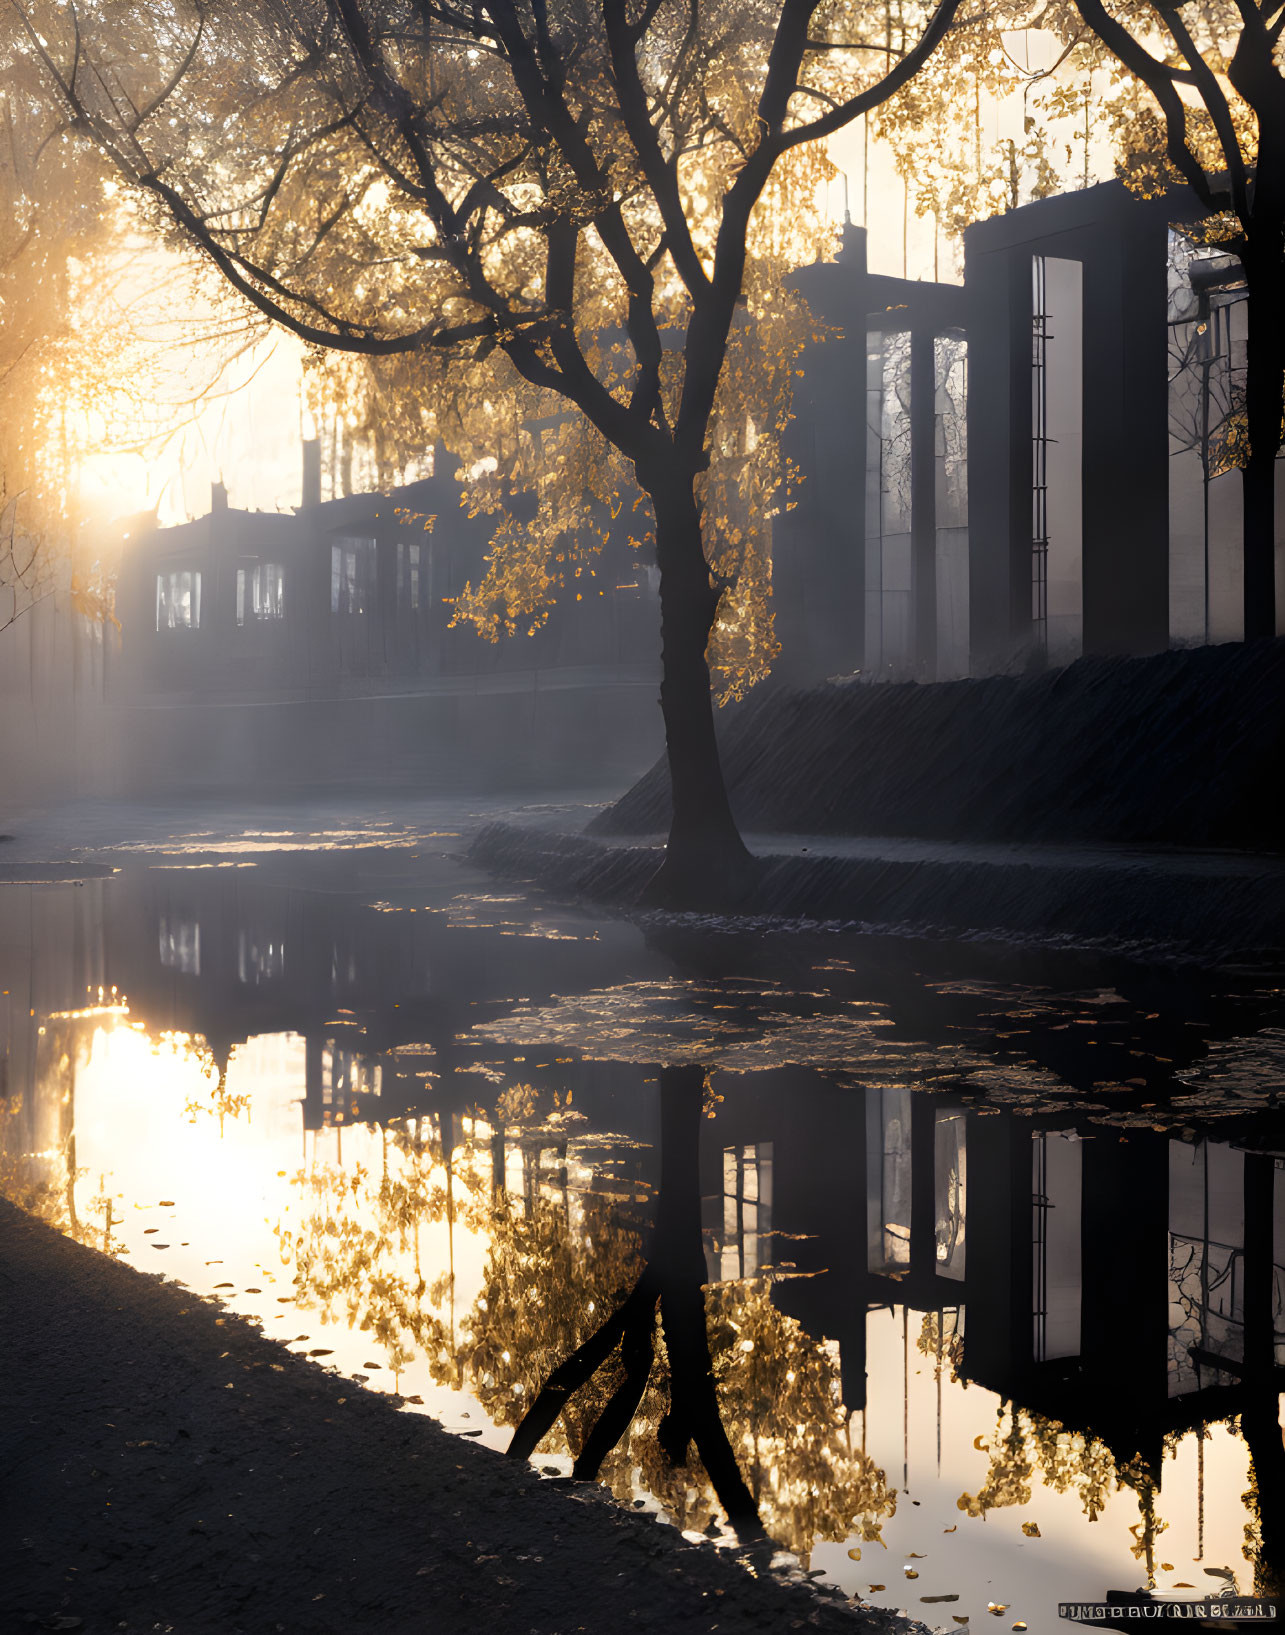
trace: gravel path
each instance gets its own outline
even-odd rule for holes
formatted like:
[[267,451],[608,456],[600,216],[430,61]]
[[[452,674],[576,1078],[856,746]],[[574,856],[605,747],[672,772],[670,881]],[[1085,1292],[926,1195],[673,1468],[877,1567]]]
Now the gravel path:
[[82,1248],[0,1200],[0,1628],[228,1635],[390,1635],[489,1631],[496,1635],[618,1635],[623,1631],[714,1632],[817,1630],[912,1635],[919,1625],[831,1600],[683,1540],[674,1530],[619,1508],[596,1488],[555,1484],[279,1348],[255,1329],[180,1289]]

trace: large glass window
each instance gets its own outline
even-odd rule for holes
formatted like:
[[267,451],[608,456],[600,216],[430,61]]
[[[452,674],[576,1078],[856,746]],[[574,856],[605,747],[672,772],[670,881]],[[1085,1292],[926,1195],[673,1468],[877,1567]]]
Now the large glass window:
[[237,624],[242,627],[248,622],[279,620],[284,617],[284,570],[282,564],[270,562],[258,562],[237,570]]
[[1220,1142],[1169,1142],[1169,1395],[1176,1395],[1219,1380],[1218,1359],[1226,1359],[1232,1366],[1225,1378],[1238,1376],[1244,1361],[1244,1153]]
[[887,1275],[910,1268],[912,1172],[911,1091],[901,1086],[870,1090],[867,1094],[867,1192],[868,1270]]
[[935,1113],[934,1134],[936,1270],[940,1276],[962,1281],[965,1275],[966,1259],[967,1171],[966,1116],[962,1111],[938,1108]]
[[911,334],[908,330],[871,333],[868,337],[867,359],[865,631],[866,668],[874,674],[899,674],[912,664],[911,399]]
[[1175,644],[1239,641],[1243,632],[1242,487],[1239,465],[1244,459],[1248,305],[1242,264],[1219,246],[1201,246],[1172,228],[1169,235],[1168,293],[1169,353],[1169,427],[1170,637]]
[[341,538],[332,543],[331,608],[332,614],[362,614],[372,609],[374,598],[375,570],[375,540],[371,538]]
[[200,925],[194,920],[161,916],[159,923],[159,956],[161,965],[184,974],[199,975],[201,970]]
[[1081,1146],[1073,1133],[1040,1131],[1032,1140],[1033,1354],[1036,1362],[1076,1356],[1080,1352],[1082,1267],[1081,1262],[1081,1207],[1082,1179]]
[[411,610],[418,610],[421,605],[421,545],[399,542],[397,546],[397,594],[399,606]]
[[192,570],[173,570],[157,574],[156,586],[156,630],[196,629],[200,627],[201,603],[201,572]]
[[1031,616],[1034,645],[1056,663],[1078,658],[1082,647],[1082,479],[1083,448],[1082,337],[1083,325],[1082,268],[1079,262],[1038,255],[1032,258],[1032,537]]
[[755,1276],[771,1257],[773,1187],[773,1145],[769,1142],[726,1148],[723,1152],[723,1183],[721,1203],[721,1232],[716,1230],[714,1252],[706,1255],[712,1279],[729,1280]]
[[962,332],[951,330],[934,337],[935,558],[937,630],[937,680],[952,679],[969,674],[969,597],[967,451],[967,340]]

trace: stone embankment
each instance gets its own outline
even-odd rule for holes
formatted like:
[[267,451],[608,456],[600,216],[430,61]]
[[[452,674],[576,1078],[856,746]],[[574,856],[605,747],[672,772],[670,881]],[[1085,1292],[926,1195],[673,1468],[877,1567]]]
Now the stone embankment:
[[[1215,960],[1275,958],[1285,942],[1285,860],[1275,856],[1114,848],[1030,847],[750,834],[748,838],[763,867],[753,893],[730,914],[699,916],[714,929],[813,928],[933,937],[994,937],[1057,946],[1099,947],[1125,955]],[[547,831],[531,824],[493,823],[482,828],[470,847],[470,859],[491,872],[562,897],[632,908],[663,858],[660,842],[607,842],[592,836]]]

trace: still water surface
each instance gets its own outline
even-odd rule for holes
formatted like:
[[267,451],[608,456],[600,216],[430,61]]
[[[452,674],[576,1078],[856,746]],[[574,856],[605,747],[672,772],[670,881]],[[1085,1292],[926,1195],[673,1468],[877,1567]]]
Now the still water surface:
[[376,849],[293,851],[286,837],[248,836],[240,849],[121,863],[110,879],[0,888],[1,1188],[83,1240],[259,1320],[270,1335],[495,1447],[506,1448],[553,1372],[606,1325],[600,1349],[533,1456],[548,1474],[595,1468],[619,1498],[715,1537],[740,1485],[775,1539],[845,1591],[911,1612],[933,1627],[1057,1628],[1056,1602],[1125,1589],[1272,1591],[1285,1567],[1285,1462],[1276,1395],[1285,1380],[1285,1117],[1280,1111],[1285,1005],[1272,975],[1007,947],[806,934],[743,938],[724,927],[596,916],[501,890],[414,836]]

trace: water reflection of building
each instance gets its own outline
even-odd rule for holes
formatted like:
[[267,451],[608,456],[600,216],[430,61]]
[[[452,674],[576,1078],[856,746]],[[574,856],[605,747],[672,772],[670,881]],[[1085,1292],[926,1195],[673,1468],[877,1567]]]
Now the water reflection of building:
[[[1096,1433],[1123,1462],[1140,1453],[1154,1469],[1165,1434],[1230,1414],[1275,1413],[1285,1356],[1285,1212],[1276,1157],[1220,1138],[1230,1127],[1192,1125],[1187,1140],[1150,1128],[1079,1124],[1072,1113],[1023,1118],[950,1092],[914,1092],[891,1076],[867,1089],[839,1086],[817,1071],[786,1067],[717,1080],[723,1098],[703,1130],[701,1174],[708,1276],[744,1280],[788,1262],[800,1275],[775,1282],[772,1298],[816,1339],[838,1347],[843,1398],[852,1410],[865,1406],[870,1313],[891,1307],[938,1317],[960,1376],[1059,1424]],[[8,1089],[40,1088],[25,1100],[17,1142],[25,1152],[60,1151],[70,1137],[74,1090],[56,1070],[70,1014],[116,984],[153,1038],[168,1031],[206,1039],[219,1066],[244,1039],[292,1033],[306,1041],[300,1124],[314,1132],[411,1117],[430,1119],[446,1152],[489,1143],[489,1179],[526,1212],[552,1202],[573,1231],[588,1198],[632,1209],[658,1179],[656,1072],[638,1064],[569,1059],[558,1046],[518,1049],[476,1039],[473,1026],[527,996],[595,992],[612,966],[600,942],[511,936],[502,925],[463,927],[436,913],[389,912],[316,887],[326,864],[299,861],[294,884],[274,882],[256,869],[156,870],[80,887],[30,888],[32,917],[7,916],[0,945],[9,1003],[4,1015]],[[505,1104],[505,1091],[529,1084],[540,1110]],[[549,1116],[553,1092],[571,1095],[575,1118]]]
[[[813,1334],[839,1342],[845,1399],[852,1410],[865,1406],[866,1312],[885,1305],[955,1315],[961,1376],[1073,1428],[1095,1432],[1125,1460],[1137,1454],[1155,1463],[1165,1433],[1232,1413],[1256,1390],[1274,1397],[1285,1376],[1285,1196],[1277,1158],[1209,1139],[1173,1137],[1156,1131],[1060,1128],[900,1087],[842,1092],[813,1082],[806,1099],[765,1073],[741,1080],[716,1120],[717,1140],[703,1157],[708,1261],[712,1277],[740,1276],[770,1264],[799,1272],[776,1284],[775,1299]],[[756,1188],[745,1184],[750,1156],[770,1161],[771,1215],[746,1207]]]

